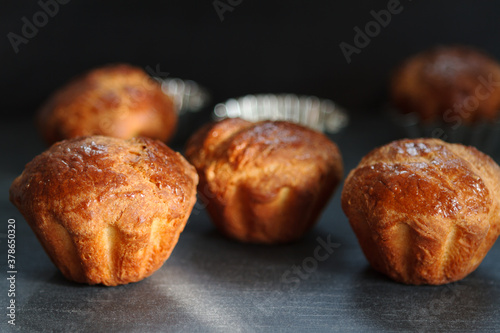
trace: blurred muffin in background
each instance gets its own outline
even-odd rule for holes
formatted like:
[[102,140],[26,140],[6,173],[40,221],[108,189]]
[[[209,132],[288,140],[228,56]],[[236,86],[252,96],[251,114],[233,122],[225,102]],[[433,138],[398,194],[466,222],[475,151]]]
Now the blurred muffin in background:
[[138,136],[144,136],[166,141],[174,134],[177,122],[177,113],[172,99],[163,92],[159,83],[148,75],[140,68],[125,64],[113,64],[92,70],[80,77],[73,80],[54,93],[43,105],[37,113],[37,125],[45,141],[49,144],[65,139],[82,136],[93,135],[101,135],[127,139]]
[[402,63],[393,74],[390,83],[390,95],[394,118],[398,124],[405,127],[407,131],[407,136],[413,137],[430,136],[448,141],[474,145],[485,150],[490,146],[498,141],[498,119],[500,107],[500,66],[496,60],[482,52],[473,48],[464,46],[440,46],[422,52],[411,57]]

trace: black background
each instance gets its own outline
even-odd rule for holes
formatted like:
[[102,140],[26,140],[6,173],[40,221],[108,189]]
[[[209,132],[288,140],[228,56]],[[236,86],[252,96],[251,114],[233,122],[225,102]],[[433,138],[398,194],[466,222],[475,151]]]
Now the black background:
[[355,116],[364,112],[377,112],[377,108],[386,102],[386,87],[391,70],[408,55],[438,44],[460,43],[479,47],[500,59],[498,1],[433,1],[401,0],[402,12],[392,17],[388,26],[382,29],[359,54],[353,54],[351,64],[347,63],[338,44],[342,42],[353,44],[355,26],[362,28],[373,19],[369,11],[386,9],[388,1],[275,1],[254,1],[244,0],[230,11],[225,12],[222,22],[211,0],[199,1],[91,1],[73,0],[64,5],[59,5],[59,12],[47,22],[28,43],[19,45],[19,53],[15,53],[7,37],[9,31],[21,35],[24,16],[33,23],[33,16],[42,9],[37,1],[2,1],[0,16],[0,31],[2,38],[0,53],[0,90],[2,94],[0,105],[3,120],[24,117],[32,117],[36,109],[51,92],[74,76],[94,67],[113,62],[128,62],[144,68],[158,66],[162,72],[168,72],[169,76],[195,80],[210,89],[216,102],[250,93],[273,93],[286,92],[330,98],[349,109]]

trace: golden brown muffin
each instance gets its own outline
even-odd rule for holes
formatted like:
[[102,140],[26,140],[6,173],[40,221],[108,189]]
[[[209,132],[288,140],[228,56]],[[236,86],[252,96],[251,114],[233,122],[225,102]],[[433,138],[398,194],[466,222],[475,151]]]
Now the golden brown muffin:
[[112,286],[139,281],[155,272],[170,255],[186,223],[196,199],[196,188],[198,177],[195,170],[179,153],[175,153],[161,142],[146,138],[137,138],[126,140],[100,136],[91,136],[59,142],[27,164],[22,174],[15,179],[10,189],[10,199],[22,213],[51,259],[67,279],[79,282]]
[[161,85],[139,68],[124,64],[116,64],[92,70],[84,75],[75,79],[54,93],[38,111],[37,124],[43,137],[48,144],[64,139],[92,135],[102,135],[126,139],[138,136],[144,136],[165,141],[169,139],[175,131],[177,120],[177,115],[172,99],[161,91]]
[[500,108],[500,66],[497,61],[479,51],[472,48],[461,46],[449,46],[447,47],[437,47],[420,53],[410,58],[403,63],[394,74],[391,81],[391,97],[393,105],[400,111],[404,113],[417,113],[423,122],[438,121],[453,124],[465,122],[470,123],[480,120],[487,120],[491,121],[497,119]]
[[477,268],[499,235],[500,229],[500,168],[491,158],[475,149],[458,144],[449,144],[437,139],[406,139],[394,142],[374,150],[361,160],[360,164],[347,177],[342,194],[342,207],[349,220],[367,259],[374,268],[397,281],[409,284],[442,284],[462,279]]
[[293,241],[299,238],[314,225],[320,213],[328,201],[342,177],[342,160],[337,146],[322,134],[299,125],[280,121],[265,121],[254,123],[235,118],[208,125],[198,131],[188,142],[186,156],[198,170],[200,181],[198,190],[215,225],[226,235],[244,242],[265,243],[277,243]]

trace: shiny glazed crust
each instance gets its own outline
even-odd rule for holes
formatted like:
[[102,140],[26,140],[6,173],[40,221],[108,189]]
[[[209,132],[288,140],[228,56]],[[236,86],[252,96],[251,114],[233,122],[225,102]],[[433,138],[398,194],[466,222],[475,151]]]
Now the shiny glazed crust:
[[163,93],[159,84],[145,73],[142,69],[123,64],[105,66],[91,71],[81,77],[75,79],[54,93],[44,104],[37,113],[37,125],[45,141],[49,144],[65,139],[91,135],[103,135],[126,139],[139,136],[144,136],[166,141],[174,134],[177,121],[177,116],[172,99]]
[[253,123],[239,119],[227,119],[218,123],[208,125],[198,131],[188,142],[186,153],[188,159],[197,169],[200,177],[199,192],[214,223],[222,232],[228,236],[244,242],[267,243],[278,243],[296,240],[312,227],[342,177],[342,160],[337,146],[322,134],[293,123],[265,121]]
[[162,265],[172,251],[196,201],[196,187],[198,179],[195,169],[178,153],[174,152],[161,142],[146,138],[135,138],[127,141],[110,137],[93,136],[59,142],[27,164],[22,174],[15,179],[10,189],[10,199],[22,213],[52,260],[66,278],[78,282],[111,286],[138,281],[150,275]]
[[349,220],[367,259],[374,268],[395,280],[408,284],[442,284],[462,279],[477,268],[499,235],[500,229],[500,168],[491,158],[473,148],[457,144],[449,144],[437,139],[398,140],[373,151],[363,158],[357,168],[351,171],[346,180],[342,194],[342,207]]
[[405,61],[392,76],[391,85],[391,96],[394,106],[403,113],[417,112],[423,121],[440,121],[455,124],[459,122],[471,123],[481,119],[490,120],[497,119],[500,108],[500,66],[495,60],[480,52],[468,47],[455,46],[453,47],[438,47],[418,54]]

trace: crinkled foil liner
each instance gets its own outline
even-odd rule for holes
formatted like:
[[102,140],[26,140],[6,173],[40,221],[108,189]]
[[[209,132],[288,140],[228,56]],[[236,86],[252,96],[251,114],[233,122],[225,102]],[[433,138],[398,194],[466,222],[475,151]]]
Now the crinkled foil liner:
[[164,79],[156,78],[161,84],[162,91],[166,94],[172,97],[177,108],[179,116],[187,112],[198,112],[208,105],[210,99],[210,95],[206,89],[195,82],[191,80],[184,80],[177,78],[168,78]]
[[213,118],[218,121],[227,118],[241,118],[249,121],[272,120],[283,120],[298,123],[316,130],[333,134],[338,132],[343,128],[347,126],[349,119],[346,111],[337,105],[332,101],[327,99],[323,99],[313,96],[299,96],[292,94],[282,94],[278,95],[268,94],[260,95],[248,95],[235,99],[230,99],[225,102],[216,105],[213,112]]
[[410,138],[429,137],[441,139],[448,142],[473,146],[482,151],[489,154],[499,153],[500,141],[500,119],[494,122],[488,121],[479,121],[471,125],[463,124],[459,126],[453,126],[456,124],[450,124],[443,121],[437,121],[430,123],[422,123],[418,114],[414,113],[404,114],[393,108],[387,107],[388,113],[394,123],[405,131],[406,135]]

